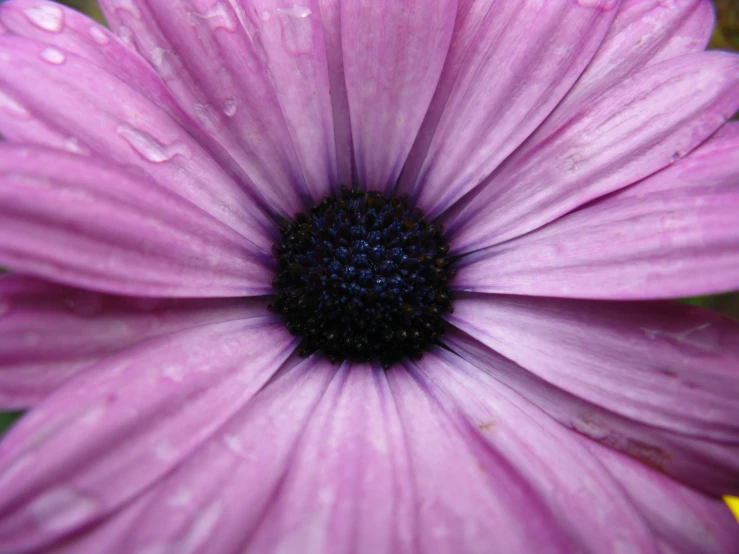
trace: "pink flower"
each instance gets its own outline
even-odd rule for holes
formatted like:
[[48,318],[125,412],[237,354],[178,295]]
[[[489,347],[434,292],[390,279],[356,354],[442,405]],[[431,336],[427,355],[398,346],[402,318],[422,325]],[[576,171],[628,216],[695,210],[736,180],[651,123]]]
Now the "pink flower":
[[[0,265],[14,271],[0,279],[0,403],[6,408],[32,408],[0,443],[0,551],[164,554],[391,553],[737,553],[739,529],[719,495],[739,493],[739,325],[712,313],[663,299],[739,289],[739,125],[725,123],[739,107],[739,55],[703,51],[714,23],[709,2],[697,0],[189,0],[103,0],[102,5],[116,35],[79,14],[44,0],[11,0],[0,7]],[[280,234],[286,222],[344,185],[382,193],[332,200]],[[442,223],[451,252],[436,240]],[[408,194],[409,212],[392,203]],[[454,313],[446,310],[449,282]]]

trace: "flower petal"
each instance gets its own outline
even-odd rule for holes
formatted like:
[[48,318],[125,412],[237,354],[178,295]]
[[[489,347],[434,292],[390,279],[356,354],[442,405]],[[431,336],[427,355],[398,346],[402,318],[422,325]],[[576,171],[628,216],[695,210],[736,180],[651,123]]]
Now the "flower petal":
[[[582,3],[519,0],[495,3],[487,7],[480,2],[468,7],[471,13],[461,15],[444,72],[411,157],[411,162],[404,172],[401,191],[410,193],[429,216],[433,218],[486,178],[544,119],[564,96],[588,64],[603,39],[616,13],[617,1],[604,2],[601,6],[583,7]],[[539,40],[531,37],[547,37]]]
[[106,292],[147,296],[244,296],[270,294],[270,256],[257,248],[245,238],[194,206],[147,179],[128,174],[121,169],[75,155],[52,150],[0,144],[0,265],[50,280]]
[[[529,502],[529,489],[511,466],[499,464],[494,453],[485,451],[465,429],[458,429],[423,388],[401,368],[387,374],[382,369],[348,363],[338,371],[324,361],[308,360],[268,385],[244,411],[239,425],[189,460],[137,502],[81,543],[72,545],[71,552],[125,551],[194,553],[217,552],[352,552],[372,554],[379,552],[488,553],[493,540],[504,553],[567,552],[556,529],[535,502]],[[184,497],[190,499],[189,505],[161,509]]]
[[215,3],[209,0],[180,0],[168,2],[149,0],[103,0],[101,5],[112,28],[146,57],[165,81],[184,110],[218,140],[220,146],[245,171],[256,188],[279,213],[291,216],[324,195],[337,185],[337,163],[329,72],[319,0],[305,0],[294,5],[280,0],[257,0],[247,3],[232,0]]
[[264,300],[228,299],[202,300],[170,300],[113,296],[55,285],[21,276],[12,274],[0,276],[0,408],[5,409],[27,408],[37,404],[76,374],[93,366],[109,355],[142,342],[147,339],[210,323],[239,319],[264,310]]
[[545,137],[537,137],[506,160],[487,184],[480,188],[443,216],[442,221],[447,225],[454,248],[461,253],[484,248],[529,232],[594,199],[634,183],[661,169],[693,149],[715,132],[739,108],[739,56],[721,52],[706,52],[678,57],[647,67],[592,100],[576,103],[565,122]]
[[[500,367],[495,374],[567,426],[598,441],[647,462],[697,488],[717,495],[739,491],[739,404],[739,324],[709,311],[678,303],[613,303],[490,295],[471,295],[457,298],[450,323],[516,364],[491,353],[481,353],[453,335],[444,339],[455,349],[468,351],[483,360],[475,365]],[[537,377],[527,376],[521,367]]]
[[709,42],[714,24],[714,15],[711,2],[704,0],[681,0],[677,2],[660,0],[625,0],[621,5],[618,13],[597,53],[581,77],[545,123],[536,131],[533,140],[550,134],[577,110],[577,104],[592,100],[623,80],[633,76],[644,68],[675,57],[703,51]]
[[[56,40],[51,44],[18,36],[0,36],[0,109],[4,116],[0,120],[0,132],[9,141],[44,145],[107,160],[134,168],[216,217],[267,250],[273,241],[274,228],[261,206],[263,202],[255,191],[235,180],[234,173],[227,173],[203,146],[207,142],[185,115],[180,113],[156,75],[137,55],[95,24],[78,15],[83,21],[73,28],[71,15],[62,35],[45,33]],[[0,13],[9,23],[12,15],[22,17],[12,10],[18,3],[2,3]],[[88,32],[89,27],[103,34],[96,39]],[[105,40],[105,45],[99,45],[95,40]]]
[[341,4],[341,34],[345,76],[349,103],[357,178],[360,184],[368,189],[388,191],[395,185],[432,99],[449,49],[457,11],[457,0],[435,0],[431,8],[427,0],[406,0],[402,2],[390,2],[343,0]]
[[475,253],[462,260],[456,286],[464,290],[588,298],[627,299],[670,298],[713,293],[739,289],[739,173],[739,124],[730,124],[693,153],[659,173],[614,195],[566,216],[526,236]]
[[60,552],[99,554],[103,552],[139,552],[143,554],[174,553],[178,554],[242,552],[256,527],[264,523],[264,515],[278,494],[285,475],[293,465],[297,445],[311,416],[336,372],[333,365],[312,357],[284,370],[255,395],[245,408],[239,411],[190,456],[136,499],[111,517],[66,543]]
[[0,549],[12,551],[41,548],[119,508],[175,468],[235,414],[257,393],[293,351],[297,342],[272,315],[211,324],[152,339],[117,356],[113,356],[67,384],[24,417],[0,443],[0,465],[4,479],[0,484]]
[[[435,348],[417,363],[421,374],[420,380],[428,393],[439,400],[440,408],[477,440],[479,450],[497,453],[499,465],[513,468],[531,490],[530,506],[542,505],[551,523],[560,530],[567,552],[619,553],[624,552],[657,553],[656,544],[647,527],[624,494],[618,482],[604,472],[599,460],[588,451],[575,434],[561,426],[534,404],[497,379],[498,366],[477,367],[468,362],[466,352],[455,353]],[[527,519],[525,506],[505,503],[505,508],[518,512],[520,522]],[[491,480],[501,478],[499,473],[485,464],[485,457],[480,458],[480,469],[489,472]],[[532,532],[526,524],[516,530],[510,529],[509,533]],[[547,551],[543,544],[540,549],[522,550],[526,552]]]
[[590,441],[586,445],[603,463],[608,470],[623,487],[635,506],[650,525],[662,544],[662,550],[674,554],[732,554],[739,551],[739,525],[721,498],[707,496],[682,485],[652,469],[624,455]]

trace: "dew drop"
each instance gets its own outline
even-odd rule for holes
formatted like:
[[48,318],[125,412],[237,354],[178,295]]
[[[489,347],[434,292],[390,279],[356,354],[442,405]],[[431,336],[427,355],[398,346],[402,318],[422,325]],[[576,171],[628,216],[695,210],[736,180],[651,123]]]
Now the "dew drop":
[[602,440],[608,437],[612,432],[602,424],[598,418],[590,414],[584,414],[581,416],[574,417],[571,421],[572,428],[581,433],[595,440]]
[[24,12],[26,16],[34,25],[43,30],[50,32],[57,33],[61,32],[64,26],[64,13],[60,7],[52,4],[45,4],[40,6],[26,9]]
[[242,442],[238,436],[229,434],[225,434],[223,437],[223,441],[227,448],[232,452],[237,455],[241,457],[245,456],[244,446]]
[[133,0],[113,0],[112,3],[113,4],[112,9],[125,11],[132,15],[134,18],[139,19],[141,18],[141,13],[139,9]]
[[174,364],[165,365],[161,372],[162,372],[162,376],[176,383],[180,383],[184,380],[185,374],[184,368],[180,365]]
[[124,124],[117,127],[117,133],[132,146],[134,150],[138,153],[145,159],[151,162],[158,163],[164,162],[170,160],[176,155],[188,156],[189,152],[186,146],[180,143],[176,143],[169,145],[164,145],[158,141],[149,134]]
[[233,18],[232,15],[222,4],[218,3],[206,12],[201,14],[199,12],[194,14],[201,19],[212,20],[213,27],[220,27],[233,32],[236,28],[236,23]]
[[14,116],[21,118],[25,118],[30,116],[30,113],[19,103],[14,99],[4,93],[0,90],[0,108]]
[[64,142],[64,147],[67,151],[78,154],[89,154],[90,152],[87,148],[82,145],[76,137],[68,137]]
[[278,13],[291,17],[300,18],[306,18],[312,14],[312,10],[305,6],[299,6],[295,5],[290,8],[277,8]]
[[155,68],[160,69],[164,66],[164,57],[166,50],[160,47],[154,47],[151,52],[149,58],[150,61]]
[[93,517],[97,511],[98,504],[95,500],[70,488],[57,488],[45,493],[34,501],[30,506],[31,513],[41,526],[48,531],[62,531],[71,529],[83,523]]
[[98,44],[103,45],[108,44],[110,40],[108,34],[98,27],[96,26],[91,26],[89,30],[90,35]]
[[260,15],[260,17],[263,21],[268,22],[271,17],[271,15],[269,11],[267,10],[263,10]]
[[51,47],[46,47],[41,53],[41,57],[48,62],[57,65],[63,64],[65,62],[66,58],[65,54],[55,48]]
[[224,113],[229,117],[234,117],[237,111],[238,104],[236,98],[227,98],[224,104]]
[[120,39],[124,42],[130,45],[133,45],[133,33],[131,29],[124,25],[118,27],[117,33]]

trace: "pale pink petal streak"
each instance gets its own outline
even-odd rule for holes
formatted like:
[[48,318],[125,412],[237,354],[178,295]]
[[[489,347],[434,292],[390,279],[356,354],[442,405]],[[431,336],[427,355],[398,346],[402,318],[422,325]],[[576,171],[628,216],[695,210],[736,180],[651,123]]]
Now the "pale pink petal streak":
[[[297,449],[305,429],[336,373],[336,367],[315,357],[297,363],[294,358],[288,361],[278,375],[264,386],[247,405],[222,425],[189,458],[118,513],[62,548],[59,552],[98,554],[102,552],[140,552],[144,554],[196,554],[244,552],[275,500],[280,497],[284,480],[294,464]],[[313,514],[301,511],[281,538],[289,544],[292,528],[298,533],[303,518],[308,519]]]
[[455,286],[467,290],[586,298],[627,299],[670,298],[723,292],[739,288],[739,168],[739,125],[732,123],[725,126],[712,138],[685,158],[649,178],[618,193],[566,216],[534,232],[514,240],[476,252],[463,259]]
[[5,114],[0,120],[0,132],[8,141],[45,145],[85,156],[105,159],[135,168],[213,215],[264,248],[270,248],[273,232],[257,192],[251,189],[228,164],[222,166],[214,159],[205,134],[177,106],[156,73],[133,51],[99,25],[67,8],[59,33],[39,29],[27,13],[36,4],[46,7],[48,3],[24,0],[0,5],[0,15],[15,31],[32,36],[0,36],[0,109]]
[[274,374],[293,351],[297,342],[273,315],[211,324],[155,338],[117,356],[110,356],[93,370],[69,382],[13,427],[0,446],[0,512],[5,515],[0,523],[0,549],[12,551],[45,547],[66,534],[106,516],[155,483],[191,454],[244,406]]
[[[735,400],[739,392],[739,324],[708,311],[678,303],[615,303],[490,295],[472,295],[458,298],[450,322],[492,350],[480,352],[453,334],[448,338],[453,348],[468,351],[480,369],[501,366],[493,373],[569,427],[593,439],[620,450],[677,477],[695,487],[716,494],[739,492],[739,407]],[[534,375],[528,378],[523,368]]]
[[[617,481],[605,474],[599,460],[584,447],[571,432],[552,419],[533,402],[511,388],[509,384],[496,378],[499,367],[492,365],[484,371],[465,360],[466,353],[455,353],[435,348],[416,363],[422,374],[422,381],[432,396],[438,398],[444,410],[454,415],[453,419],[465,426],[466,433],[499,456],[499,465],[511,466],[532,491],[531,504],[543,507],[548,518],[560,531],[567,552],[619,553],[624,552],[657,553],[657,549],[649,530],[622,491]],[[506,508],[517,515],[522,523],[517,533],[535,533],[535,523],[527,520],[525,505],[506,503]],[[488,473],[492,479],[500,478],[500,474],[485,464],[484,457],[480,462],[480,470]],[[547,547],[543,544],[533,552],[547,551]]]
[[184,110],[218,141],[218,146],[228,156],[223,163],[235,162],[276,211],[288,216],[306,208],[305,204],[318,199],[337,183],[337,167],[328,68],[318,1],[290,2],[282,0],[261,0],[250,2],[200,0],[164,2],[141,0],[104,0],[101,4],[114,30],[128,39],[162,76]]
[[714,496],[706,496],[667,477],[639,462],[612,450],[587,440],[586,447],[598,457],[610,473],[621,485],[637,510],[647,521],[661,544],[662,552],[673,554],[733,554],[739,551],[739,525],[722,498]]
[[0,264],[13,270],[80,287],[120,294],[185,297],[262,295],[270,292],[271,258],[247,239],[208,214],[145,177],[128,173],[118,167],[54,150],[19,146],[0,143]]
[[10,273],[0,277],[0,406],[4,409],[28,408],[36,405],[76,374],[94,366],[106,357],[153,337],[211,323],[245,318],[251,314],[266,314],[265,299],[234,301],[230,299],[199,300],[181,299],[161,299],[115,296],[61,286]]
[[[461,11],[455,36],[438,88],[402,179],[401,191],[411,193],[418,203],[431,217],[435,217],[488,176],[548,115],[579,77],[596,51],[616,13],[618,0],[597,3],[579,3],[572,1],[520,1],[464,2],[468,12]],[[547,40],[530,40],[540,35]]]
[[684,156],[714,133],[739,108],[739,57],[724,52],[710,52],[681,56],[645,68],[591,100],[575,103],[563,121],[547,135],[532,138],[507,159],[488,182],[441,218],[449,229],[451,242],[458,251],[467,252],[500,243],[535,229],[596,198],[635,183]]
[[370,190],[389,191],[394,187],[425,115],[439,80],[452,37],[457,9],[457,0],[437,0],[431,5],[425,0],[409,0],[402,2],[378,2],[374,0],[341,0],[341,40],[357,178],[361,185]]

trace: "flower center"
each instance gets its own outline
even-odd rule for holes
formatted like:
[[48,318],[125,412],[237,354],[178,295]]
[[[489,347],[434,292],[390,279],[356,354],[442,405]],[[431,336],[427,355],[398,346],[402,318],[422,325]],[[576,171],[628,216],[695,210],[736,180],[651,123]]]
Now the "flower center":
[[386,368],[405,357],[417,358],[444,333],[443,313],[452,311],[449,281],[453,273],[448,255],[449,248],[442,235],[443,227],[426,222],[420,209],[410,207],[405,197],[386,197],[379,193],[342,188],[341,194],[328,197],[305,213],[299,213],[282,230],[282,244],[274,250],[278,263],[278,275],[272,283],[279,291],[270,309],[284,315],[290,333],[302,338],[301,354],[307,355],[320,350],[331,360],[378,361]]

